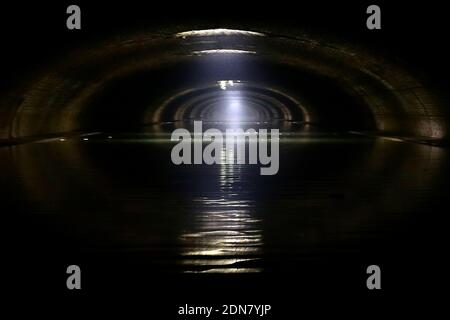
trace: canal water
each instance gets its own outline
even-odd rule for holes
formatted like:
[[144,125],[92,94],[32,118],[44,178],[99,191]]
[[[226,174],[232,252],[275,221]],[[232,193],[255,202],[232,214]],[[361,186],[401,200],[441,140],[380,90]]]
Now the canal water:
[[[19,253],[67,262],[74,255],[83,261],[108,260],[135,263],[145,262],[146,267],[156,273],[294,273],[309,263],[335,261],[368,261],[372,258],[387,262],[403,256],[410,258],[424,251],[424,246],[435,241],[434,223],[445,213],[448,184],[448,150],[441,148],[390,139],[345,133],[323,132],[299,124],[294,130],[282,129],[279,139],[279,172],[272,176],[260,175],[260,164],[174,165],[171,160],[171,151],[176,142],[170,141],[170,130],[147,129],[136,133],[100,133],[89,135],[60,137],[0,148],[0,158],[4,209],[1,214],[13,218],[6,232]],[[234,152],[224,148],[220,157],[232,159],[236,156]]]

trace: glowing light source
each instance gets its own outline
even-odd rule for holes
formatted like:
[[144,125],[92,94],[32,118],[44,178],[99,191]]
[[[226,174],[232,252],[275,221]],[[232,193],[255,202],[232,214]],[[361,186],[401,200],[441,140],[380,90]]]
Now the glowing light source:
[[240,105],[239,101],[231,101],[229,105],[231,109],[235,110],[239,109]]
[[215,29],[195,30],[194,30],[176,33],[175,36],[183,38],[195,36],[231,36],[235,35],[244,36],[265,36],[265,34],[258,32],[242,30],[232,29],[220,28]]
[[256,51],[243,50],[233,49],[209,49],[211,50],[207,50],[193,51],[192,54],[195,55],[199,55],[218,54],[256,54]]
[[228,86],[229,87],[232,87],[236,84],[234,83],[238,83],[241,81],[225,80],[221,80],[217,82],[219,86],[222,90],[226,90]]

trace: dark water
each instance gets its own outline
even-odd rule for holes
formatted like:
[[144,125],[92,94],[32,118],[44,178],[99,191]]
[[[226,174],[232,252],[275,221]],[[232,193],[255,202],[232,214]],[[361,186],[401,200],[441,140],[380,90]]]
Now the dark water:
[[[280,137],[280,166],[278,174],[273,176],[260,176],[260,165],[217,164],[213,165],[174,165],[169,155],[173,146],[169,134],[152,132],[131,134],[102,133],[90,136],[56,139],[1,148],[0,159],[5,209],[2,214],[12,216],[16,224],[11,241],[32,251],[41,250],[55,259],[73,254],[83,257],[96,257],[107,254],[118,255],[123,259],[142,259],[156,272],[195,272],[246,273],[295,271],[298,266],[313,261],[377,258],[421,250],[417,246],[434,233],[429,230],[431,223],[443,213],[444,195],[448,187],[448,150],[429,146],[355,135],[326,133],[308,130],[299,130],[285,133]],[[235,157],[224,150],[223,157]]]

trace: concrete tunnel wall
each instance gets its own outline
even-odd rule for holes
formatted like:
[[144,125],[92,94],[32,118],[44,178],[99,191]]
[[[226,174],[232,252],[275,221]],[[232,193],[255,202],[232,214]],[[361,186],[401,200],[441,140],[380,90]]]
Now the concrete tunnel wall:
[[[0,139],[7,140],[33,136],[72,132],[84,129],[81,115],[85,108],[95,106],[91,102],[96,93],[104,89],[114,80],[145,70],[149,70],[181,61],[192,61],[202,59],[211,54],[205,51],[224,47],[242,51],[228,54],[248,54],[256,59],[260,59],[306,71],[333,81],[348,94],[365,102],[362,108],[366,108],[373,115],[378,133],[411,136],[427,139],[448,139],[448,112],[443,99],[402,68],[384,58],[366,52],[362,49],[310,36],[289,37],[269,35],[259,36],[236,34],[216,34],[207,38],[215,40],[213,45],[203,37],[189,36],[138,34],[138,35],[118,37],[95,46],[69,53],[53,65],[41,68],[40,72],[25,79],[21,86],[2,95],[0,105]],[[312,117],[311,121],[320,123],[320,119],[314,119],[315,110],[309,110]],[[160,106],[149,106],[150,113]],[[345,113],[345,107],[336,105]],[[301,101],[301,97],[295,97],[295,92],[290,94]],[[212,55],[224,54],[218,51]]]

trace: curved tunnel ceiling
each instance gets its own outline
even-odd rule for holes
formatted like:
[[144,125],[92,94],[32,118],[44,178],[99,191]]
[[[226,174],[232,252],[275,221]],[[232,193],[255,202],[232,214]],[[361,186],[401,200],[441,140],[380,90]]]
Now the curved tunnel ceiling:
[[[430,26],[416,34],[420,27],[389,28],[388,14],[383,30],[368,31],[357,13],[351,22],[339,27],[342,12],[322,8],[304,22],[311,11],[298,12],[282,6],[283,15],[276,15],[269,6],[270,14],[249,19],[233,5],[223,5],[233,14],[211,23],[215,11],[225,17],[225,9],[212,7],[211,16],[195,18],[178,9],[163,11],[168,15],[178,10],[183,19],[168,16],[152,21],[161,11],[144,12],[137,7],[124,14],[119,3],[116,14],[86,24],[81,31],[51,30],[48,36],[32,38],[43,30],[14,33],[4,39],[15,58],[4,60],[6,75],[0,97],[0,142],[4,172],[5,211],[14,221],[11,238],[17,240],[20,256],[44,260],[45,268],[55,262],[59,265],[61,252],[73,253],[87,263],[108,262],[111,254],[133,264],[133,275],[142,261],[146,273],[173,272],[274,272],[299,274],[300,268],[343,261],[349,258],[353,266],[375,254],[384,263],[417,259],[417,248],[436,248],[436,221],[446,206],[448,149],[398,141],[410,141],[440,146],[447,142],[449,120],[446,66],[433,51],[444,48]],[[246,141],[246,136],[208,145],[208,135],[197,138],[193,119],[208,122],[202,128],[243,128],[280,129],[279,137],[258,137],[259,165],[250,165],[251,151],[239,158],[239,149],[228,148],[229,142]],[[192,166],[177,165],[172,158],[175,142],[169,131],[181,127],[193,133],[186,155],[193,155]],[[221,159],[214,165],[196,161],[196,151],[202,151],[215,144],[214,156]],[[270,156],[277,173],[270,176],[261,175],[264,155]],[[415,37],[429,32],[431,37],[418,41],[423,50],[410,51],[416,44]],[[406,28],[411,33],[404,45],[394,45]],[[83,5],[83,11],[95,18],[98,12]],[[251,6],[248,16],[255,16],[255,6]],[[303,32],[300,26],[318,33]],[[336,30],[323,30],[336,24]],[[135,29],[137,33],[118,33]],[[434,67],[442,67],[441,75]],[[237,160],[249,160],[247,165]]]
[[148,117],[149,120],[154,123],[159,123],[163,121],[179,121],[188,120],[249,122],[253,121],[292,120],[309,122],[309,116],[306,110],[299,102],[283,93],[271,88],[261,87],[257,85],[249,83],[245,83],[239,80],[221,80],[216,83],[202,88],[195,88],[184,91],[170,98],[157,109],[156,112],[150,111]]
[[[240,121],[263,121],[277,119],[306,122],[344,130],[357,130],[434,139],[446,139],[448,135],[447,116],[441,98],[406,71],[386,59],[345,43],[306,34],[288,35],[276,35],[255,30],[207,29],[208,30],[176,31],[167,34],[151,33],[118,36],[98,45],[81,49],[62,58],[60,62],[46,68],[38,75],[30,77],[27,83],[2,99],[2,109],[0,139],[12,139],[32,136],[88,130],[101,130],[191,119],[215,120],[228,118],[226,110],[238,104],[244,105]],[[23,98],[17,102],[17,91]]]

